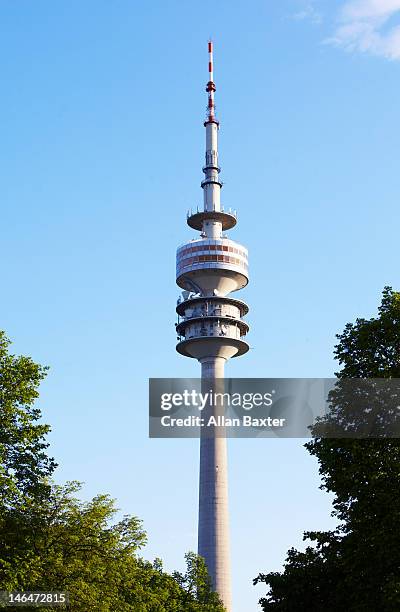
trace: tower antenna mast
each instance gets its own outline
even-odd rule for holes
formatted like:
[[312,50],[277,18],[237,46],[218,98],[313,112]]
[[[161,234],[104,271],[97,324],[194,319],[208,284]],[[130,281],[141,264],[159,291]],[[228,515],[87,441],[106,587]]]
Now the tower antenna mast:
[[206,89],[208,93],[208,100],[207,119],[210,121],[215,121],[215,108],[214,95],[216,88],[214,81],[213,72],[213,44],[212,40],[209,40],[208,45],[208,50],[209,60],[208,64],[209,78]]

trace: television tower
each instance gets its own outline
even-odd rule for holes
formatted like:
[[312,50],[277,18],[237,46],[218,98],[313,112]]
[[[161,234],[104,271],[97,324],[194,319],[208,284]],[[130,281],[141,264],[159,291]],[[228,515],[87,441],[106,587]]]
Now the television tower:
[[[250,349],[244,338],[249,328],[243,317],[248,311],[248,306],[242,301],[227,295],[248,285],[248,251],[244,246],[226,237],[225,232],[235,226],[237,221],[236,212],[222,208],[220,200],[222,184],[219,176],[218,143],[219,123],[215,116],[214,94],[216,90],[213,75],[213,44],[210,40],[208,44],[209,62],[209,77],[206,89],[208,96],[207,115],[204,124],[206,131],[206,150],[203,170],[205,177],[201,184],[204,197],[203,210],[190,211],[187,215],[187,223],[191,228],[200,232],[200,236],[178,248],[176,262],[176,283],[184,290],[176,308],[178,316],[177,331],[178,338],[177,351],[185,356],[197,359],[201,364],[202,383],[208,391],[211,384],[218,389],[218,380],[224,378],[224,366],[228,359],[242,355]],[[221,434],[221,428],[215,428],[212,432],[202,430],[200,446],[199,511],[198,534],[198,553],[204,558],[212,580],[213,588],[219,595],[226,608],[227,612],[231,612],[231,586],[230,567],[227,457],[226,437]]]

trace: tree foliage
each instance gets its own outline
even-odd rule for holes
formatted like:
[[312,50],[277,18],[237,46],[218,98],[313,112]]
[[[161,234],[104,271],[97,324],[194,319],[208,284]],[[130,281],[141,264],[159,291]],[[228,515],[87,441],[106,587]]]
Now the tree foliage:
[[150,563],[137,556],[147,540],[139,519],[128,516],[117,522],[113,522],[117,511],[114,501],[106,495],[100,495],[88,502],[82,502],[76,496],[80,488],[79,483],[69,483],[65,486],[52,485],[48,502],[35,511],[35,516],[23,514],[27,522],[24,535],[26,545],[25,556],[20,556],[17,572],[11,564],[11,572],[3,571],[0,581],[1,588],[9,590],[64,590],[69,592],[72,611],[77,612],[179,612],[184,610],[190,612],[223,612],[218,598],[209,587],[208,576],[203,560],[191,553],[187,555],[187,572],[183,575],[176,573],[172,576],[164,572],[160,560]]
[[0,331],[0,492],[0,508],[5,509],[23,505],[29,500],[47,494],[46,480],[53,473],[55,466],[54,460],[47,456],[46,451],[48,444],[44,438],[50,429],[48,425],[40,423],[41,412],[34,404],[38,396],[38,388],[48,369],[33,362],[31,358],[23,356],[15,356],[9,353],[8,348],[10,343],[4,332]]
[[172,575],[164,572],[160,559],[151,564],[138,556],[146,541],[146,535],[138,518],[127,515],[116,522],[117,509],[113,500],[107,495],[99,495],[87,502],[81,501],[77,495],[80,489],[79,483],[73,482],[61,487],[50,480],[56,465],[46,454],[48,426],[41,423],[41,411],[33,404],[38,397],[38,387],[47,370],[26,357],[16,357],[8,353],[9,342],[2,332],[0,338],[0,590],[17,591],[50,591],[61,590],[70,592],[70,612],[223,612],[223,607],[217,595],[212,592],[208,575],[203,559],[189,552],[186,557],[187,569],[184,575],[176,572]]
[[[259,601],[263,609],[285,611],[293,610],[362,611],[374,610],[392,611],[400,609],[400,537],[397,527],[400,517],[400,442],[398,438],[331,439],[317,436],[324,424],[320,423],[313,432],[315,436],[306,446],[309,452],[318,459],[323,489],[334,494],[333,513],[341,522],[334,532],[310,532],[303,535],[314,544],[304,551],[290,550],[282,573],[259,574],[254,583],[263,582],[270,586],[267,595]],[[386,286],[377,317],[368,320],[360,318],[353,324],[349,323],[338,337],[335,355],[341,367],[337,375],[340,380],[351,378],[400,378],[400,294]],[[334,406],[335,419],[344,421],[349,416],[339,401]]]

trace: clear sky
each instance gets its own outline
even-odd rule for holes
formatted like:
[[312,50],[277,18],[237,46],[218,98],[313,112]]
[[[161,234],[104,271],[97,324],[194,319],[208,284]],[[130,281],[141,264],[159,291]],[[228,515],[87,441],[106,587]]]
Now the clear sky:
[[[168,570],[182,568],[184,552],[196,548],[198,444],[195,440],[148,440],[147,389],[148,377],[197,376],[199,365],[175,353],[175,306],[178,293],[174,277],[175,247],[195,235],[185,224],[186,209],[200,204],[207,80],[207,39],[212,35],[214,41],[224,205],[239,210],[239,225],[230,235],[250,248],[251,284],[240,296],[250,304],[251,352],[227,365],[227,375],[244,377],[331,376],[336,369],[332,356],[336,333],[357,316],[373,316],[385,284],[399,288],[399,142],[400,0],[323,1],[265,0],[204,2],[107,0],[0,2],[1,123],[0,131],[1,273],[1,326],[14,341],[13,351],[27,354],[51,368],[40,403],[46,421],[52,425],[51,451],[60,463],[56,479],[84,481],[83,497],[109,491],[122,511],[140,516],[149,534],[146,558],[162,557]],[[298,440],[233,440],[229,442],[232,549],[235,612],[258,610],[257,600],[263,591],[250,584],[259,571],[279,570],[289,546],[301,546],[303,530],[332,528],[330,497],[319,490],[317,466]]]

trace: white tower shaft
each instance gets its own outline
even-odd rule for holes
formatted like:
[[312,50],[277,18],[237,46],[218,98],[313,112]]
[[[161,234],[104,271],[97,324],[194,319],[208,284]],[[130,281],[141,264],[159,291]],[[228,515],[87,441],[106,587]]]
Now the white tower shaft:
[[[209,436],[209,432],[202,436],[200,444],[199,512],[198,535],[198,554],[204,558],[213,583],[213,588],[219,595],[227,611],[231,612],[231,584],[228,489],[227,443],[221,428],[216,428],[213,435]],[[224,369],[225,359],[220,357],[203,359],[201,363],[202,368],[203,392],[217,391],[224,376]],[[217,415],[218,410],[206,410],[203,418],[208,419],[211,414]],[[219,435],[215,434],[219,429]]]
[[204,210],[208,211],[221,210],[220,197],[221,183],[219,177],[218,154],[218,124],[214,122],[210,122],[206,124],[206,145],[205,164],[204,171],[206,176],[203,182],[204,196]]

